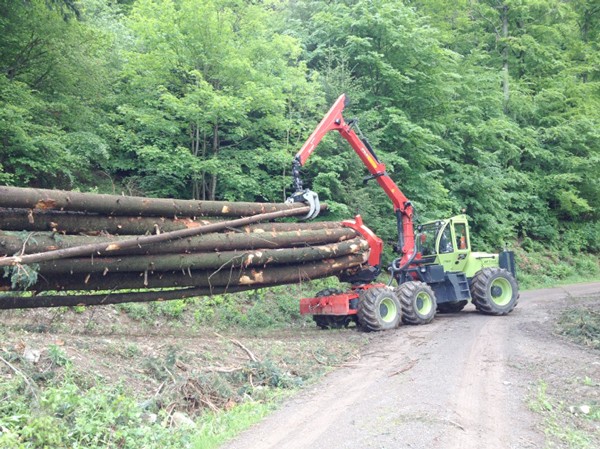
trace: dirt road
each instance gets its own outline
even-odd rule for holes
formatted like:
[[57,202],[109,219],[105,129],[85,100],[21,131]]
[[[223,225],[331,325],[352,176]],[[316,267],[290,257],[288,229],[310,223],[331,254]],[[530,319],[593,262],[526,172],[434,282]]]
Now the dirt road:
[[545,437],[540,428],[540,417],[529,409],[528,404],[538,383],[548,378],[573,379],[600,375],[600,365],[597,352],[588,351],[553,334],[557,311],[584,296],[600,307],[600,283],[524,292],[517,310],[505,318],[480,315],[469,309],[455,315],[439,315],[431,325],[416,327],[405,326],[395,331],[378,334],[357,364],[336,370],[320,382],[285,404],[275,413],[224,447],[228,449],[368,448],[487,449],[539,448],[545,447]]

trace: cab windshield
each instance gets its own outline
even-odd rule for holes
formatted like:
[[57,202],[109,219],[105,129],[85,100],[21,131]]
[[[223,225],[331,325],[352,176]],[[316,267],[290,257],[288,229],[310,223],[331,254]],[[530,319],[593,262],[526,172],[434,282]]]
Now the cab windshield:
[[417,235],[417,251],[423,256],[435,255],[437,253],[435,246],[436,242],[436,238],[441,227],[443,223],[439,222],[422,225],[420,228],[420,231]]

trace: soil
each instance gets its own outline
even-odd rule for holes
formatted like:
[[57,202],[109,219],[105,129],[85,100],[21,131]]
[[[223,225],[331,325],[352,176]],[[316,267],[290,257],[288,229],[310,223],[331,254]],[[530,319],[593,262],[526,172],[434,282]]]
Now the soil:
[[[568,447],[550,433],[545,434],[544,416],[532,411],[537,391],[541,383],[547,386],[549,396],[564,404],[576,406],[584,401],[599,404],[600,352],[571,343],[556,334],[556,323],[560,311],[573,306],[600,308],[600,283],[525,292],[521,294],[520,304],[510,315],[503,317],[481,315],[468,308],[461,313],[437,316],[431,324],[424,326],[403,326],[397,330],[377,334],[356,363],[329,374],[324,380],[290,400],[275,413],[225,446],[224,449],[366,448],[493,449]],[[589,447],[600,447],[600,429],[597,422],[583,421],[588,424]]]

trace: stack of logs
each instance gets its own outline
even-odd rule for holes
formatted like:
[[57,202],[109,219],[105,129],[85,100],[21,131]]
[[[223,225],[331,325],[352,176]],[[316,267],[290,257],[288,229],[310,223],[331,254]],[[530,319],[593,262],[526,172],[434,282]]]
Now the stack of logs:
[[[7,275],[0,278],[0,291],[11,291],[0,295],[0,309],[105,304],[174,299],[247,290],[337,275],[356,269],[368,259],[369,246],[355,231],[335,222],[272,222],[277,218],[305,216],[310,209],[302,204],[219,202],[145,198],[141,197],[91,194],[52,190],[0,187],[0,267],[4,267]],[[28,294],[16,294],[24,287],[14,280],[20,278],[26,279]]]

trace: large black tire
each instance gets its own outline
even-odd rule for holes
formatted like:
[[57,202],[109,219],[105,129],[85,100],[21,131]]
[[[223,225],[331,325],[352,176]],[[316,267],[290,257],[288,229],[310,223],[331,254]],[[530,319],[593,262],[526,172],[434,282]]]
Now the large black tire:
[[401,322],[401,305],[394,291],[388,288],[382,287],[383,288],[376,287],[361,291],[360,295],[357,312],[358,323],[366,330],[371,331],[379,331],[397,328]]
[[396,293],[401,302],[402,312],[402,319],[405,324],[410,324],[417,325],[430,323],[434,319],[436,312],[436,298],[434,293],[430,286],[425,283],[417,281],[411,281],[402,284],[396,288]]
[[[349,315],[344,316],[332,315],[313,315],[313,319],[318,327],[324,330],[328,329],[332,329],[347,328],[352,321],[353,321],[353,317]],[[316,297],[330,296],[344,293],[343,290],[332,288],[319,291],[315,296]]]
[[437,304],[437,308],[438,312],[443,314],[448,313],[457,313],[463,310],[463,308],[467,305],[468,301],[467,300],[448,302]]
[[475,274],[471,282],[471,294],[473,299],[473,303],[479,312],[492,315],[505,315],[509,313],[516,307],[519,297],[518,285],[514,277],[509,271],[499,268],[484,268]]

